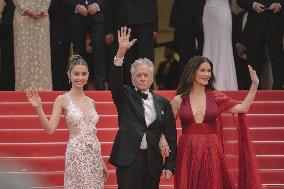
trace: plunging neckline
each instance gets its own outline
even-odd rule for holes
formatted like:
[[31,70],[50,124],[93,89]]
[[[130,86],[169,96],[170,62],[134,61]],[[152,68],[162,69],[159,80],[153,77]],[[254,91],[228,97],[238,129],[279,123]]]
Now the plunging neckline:
[[199,123],[197,122],[195,117],[194,114],[191,103],[190,94],[188,95],[188,99],[190,110],[192,114],[194,123],[197,124],[203,124],[205,120],[207,112],[207,108],[208,104],[207,93],[205,89],[205,106],[204,115],[202,120],[203,121]]
[[[70,96],[66,93],[67,96],[70,102],[69,107],[72,103],[74,107],[82,114],[82,118],[85,123],[88,123],[92,121],[95,117],[95,115],[89,117],[91,117],[91,118],[86,120],[85,118],[87,118],[86,116],[87,114],[83,112],[81,107],[80,107],[75,103],[73,101]],[[95,114],[95,110],[91,102],[86,95],[85,97],[84,95],[83,99],[87,99],[92,106],[91,109],[91,115],[94,114]]]

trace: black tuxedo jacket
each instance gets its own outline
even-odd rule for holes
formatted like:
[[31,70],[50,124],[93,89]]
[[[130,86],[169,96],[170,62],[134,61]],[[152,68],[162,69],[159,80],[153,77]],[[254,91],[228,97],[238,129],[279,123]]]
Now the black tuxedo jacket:
[[[115,139],[109,161],[112,164],[116,166],[127,166],[131,164],[139,152],[142,138],[146,131],[147,145],[147,154],[149,170],[149,174],[155,178],[159,179],[161,174],[162,169],[170,170],[174,173],[176,153],[176,131],[175,122],[170,104],[168,100],[161,96],[153,93],[153,97],[156,111],[156,120],[147,127],[144,115],[144,109],[141,97],[137,95],[136,91],[128,86],[123,85],[123,70],[122,66],[114,66],[113,64],[110,74],[110,82],[112,97],[117,109],[118,115],[118,123],[119,129]],[[171,150],[170,156],[166,160],[164,164],[162,164],[162,158],[159,146],[160,137],[162,133],[164,133]]]
[[70,9],[68,8],[68,4],[67,0],[52,0],[49,8],[50,28],[51,43],[57,43],[68,42],[71,40],[70,27],[69,19],[68,18]]
[[241,43],[245,45],[246,45],[247,34],[246,23],[245,24],[244,29],[242,28],[243,22],[243,18],[246,11],[244,11],[237,14],[237,15],[232,12],[232,42],[235,49],[236,42],[237,43]]
[[[78,4],[87,6],[94,3],[97,3],[100,8],[100,11],[93,15],[92,14],[93,19],[97,22],[101,22],[104,21],[104,15],[103,11],[104,11],[105,0],[74,0],[68,0],[69,4],[71,7],[72,14],[71,15],[75,15],[75,9]],[[71,22],[75,22],[77,21],[81,22],[81,20],[75,19],[71,16]],[[77,14],[78,16],[78,13]]]
[[201,28],[197,28],[200,30],[198,31],[203,31],[202,20],[203,13],[203,9],[205,4],[205,0],[174,0],[172,7],[170,19],[170,26],[178,30],[187,30],[191,27],[193,27],[193,22],[197,22],[197,25]]
[[6,5],[2,14],[3,15],[2,19],[2,23],[8,25],[13,25],[13,20],[15,7],[13,1],[11,0],[5,0]]
[[[11,0],[5,0],[6,6],[4,8],[2,15],[2,24],[0,21],[0,49],[4,44],[3,40],[4,42],[6,37],[7,38],[6,34],[8,31],[8,33],[12,32],[13,28],[13,19],[15,7],[13,1]],[[12,34],[11,36],[13,36]]]
[[154,31],[158,31],[158,19],[157,4],[157,0],[106,0],[105,15],[105,21],[106,19],[105,26],[106,34],[115,34],[117,33],[117,29],[121,26],[126,26],[144,24],[153,24],[154,28]]
[[[284,0],[237,0],[238,5],[248,11],[247,26],[247,30],[251,32],[261,32],[267,29],[272,33],[283,33],[284,29],[284,25],[283,23],[284,21],[283,16],[284,4]],[[267,7],[268,7],[273,3],[279,3],[281,6],[281,10],[277,13],[274,14],[271,10],[263,12],[265,13],[260,14],[254,11],[253,8],[253,4],[254,2],[258,2],[262,4]]]

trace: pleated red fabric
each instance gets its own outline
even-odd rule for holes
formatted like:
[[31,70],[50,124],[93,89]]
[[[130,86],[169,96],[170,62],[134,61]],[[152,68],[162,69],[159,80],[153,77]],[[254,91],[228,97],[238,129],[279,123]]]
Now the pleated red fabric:
[[[178,189],[260,189],[261,187],[256,159],[246,123],[244,113],[238,116],[238,121],[235,125],[234,133],[238,137],[231,139],[223,136],[223,126],[221,117],[221,113],[228,110],[233,106],[237,104],[237,101],[233,100],[222,93],[210,90],[206,90],[206,107],[205,116],[202,123],[196,123],[192,111],[189,96],[184,94],[179,112],[179,116],[182,126],[182,134],[179,140],[175,174],[175,188]],[[235,118],[232,115],[232,120]]]

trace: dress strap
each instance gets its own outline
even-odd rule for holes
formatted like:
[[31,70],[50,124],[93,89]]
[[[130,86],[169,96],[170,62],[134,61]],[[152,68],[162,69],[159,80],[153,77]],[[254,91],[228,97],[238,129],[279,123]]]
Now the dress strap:
[[72,103],[72,101],[69,95],[67,94],[69,93],[65,93],[70,102]]
[[93,108],[94,109],[95,109],[95,105],[92,101],[90,97],[86,96],[86,97],[90,103]]

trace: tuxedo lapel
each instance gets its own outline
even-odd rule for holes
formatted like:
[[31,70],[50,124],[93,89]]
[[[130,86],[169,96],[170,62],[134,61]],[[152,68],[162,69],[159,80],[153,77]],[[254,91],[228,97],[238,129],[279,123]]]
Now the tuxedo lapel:
[[156,118],[155,122],[157,119],[157,121],[161,120],[162,114],[163,114],[162,107],[161,103],[157,95],[153,93],[152,92],[153,97],[154,105],[156,113]]

